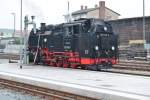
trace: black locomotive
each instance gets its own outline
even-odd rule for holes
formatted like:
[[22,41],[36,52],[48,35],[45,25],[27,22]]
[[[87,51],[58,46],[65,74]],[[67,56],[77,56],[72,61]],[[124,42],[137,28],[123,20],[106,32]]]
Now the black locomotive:
[[80,20],[75,20],[74,22],[55,25],[45,25],[45,23],[41,23],[41,25],[40,29],[35,30],[38,32],[34,33],[33,29],[30,33],[28,43],[29,54],[30,62],[34,62],[36,64],[41,64],[53,66],[57,67],[61,67],[68,68],[68,67],[75,68],[81,68],[86,69],[99,70],[103,68],[110,68],[112,65],[117,63],[118,53],[118,51],[117,36],[113,33],[112,28],[110,24],[102,20],[98,19],[78,19]]

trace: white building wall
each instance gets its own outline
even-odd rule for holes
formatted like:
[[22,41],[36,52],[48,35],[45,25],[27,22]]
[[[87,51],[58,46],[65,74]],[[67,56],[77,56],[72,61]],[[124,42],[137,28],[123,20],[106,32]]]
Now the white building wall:
[[119,18],[119,15],[111,11],[112,10],[105,9],[105,20],[115,20]]
[[99,10],[94,10],[87,13],[87,18],[99,18]]
[[[99,18],[99,9],[97,9],[92,11],[91,11],[86,14],[82,14],[74,15],[72,16],[73,20],[75,20],[81,18]],[[106,9],[105,10],[105,19],[103,20],[115,20],[119,18],[119,15],[110,10]]]

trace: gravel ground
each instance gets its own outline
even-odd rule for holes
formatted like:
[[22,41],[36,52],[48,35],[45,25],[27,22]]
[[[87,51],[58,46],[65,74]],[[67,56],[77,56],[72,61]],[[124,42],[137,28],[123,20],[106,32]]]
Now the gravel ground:
[[21,92],[18,92],[13,90],[7,89],[2,86],[0,86],[0,100],[45,100],[43,98],[36,96],[32,96],[32,95]]
[[[0,100],[45,100],[45,99],[38,96],[32,96],[32,95],[21,92],[18,92],[10,89],[4,88],[4,87],[0,85]],[[0,64],[8,63],[9,60],[7,59],[0,59]]]

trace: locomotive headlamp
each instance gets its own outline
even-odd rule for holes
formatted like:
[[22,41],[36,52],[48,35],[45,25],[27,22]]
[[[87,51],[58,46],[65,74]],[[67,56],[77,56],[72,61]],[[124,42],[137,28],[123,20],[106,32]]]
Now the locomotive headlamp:
[[105,25],[104,27],[104,31],[107,31],[107,27]]
[[116,47],[112,46],[112,50],[115,50],[115,48]]
[[95,50],[98,50],[100,48],[97,46],[95,46]]
[[47,38],[44,38],[44,42],[47,42]]

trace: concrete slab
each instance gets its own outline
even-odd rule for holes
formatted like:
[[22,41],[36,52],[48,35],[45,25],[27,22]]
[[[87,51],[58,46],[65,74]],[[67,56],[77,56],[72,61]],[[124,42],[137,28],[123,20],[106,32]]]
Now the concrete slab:
[[22,70],[19,68],[19,64],[0,64],[0,78],[8,79],[11,80],[25,83],[33,85],[40,86],[48,88],[71,93],[95,98],[105,100],[150,100],[150,77],[139,76],[131,75],[117,74],[113,73],[99,72],[90,71],[74,69],[66,69],[53,67],[41,66],[25,65]]
[[0,64],[2,64],[9,63],[9,59],[0,59]]

